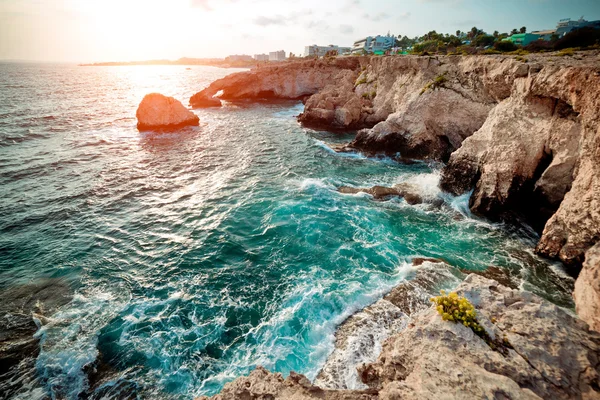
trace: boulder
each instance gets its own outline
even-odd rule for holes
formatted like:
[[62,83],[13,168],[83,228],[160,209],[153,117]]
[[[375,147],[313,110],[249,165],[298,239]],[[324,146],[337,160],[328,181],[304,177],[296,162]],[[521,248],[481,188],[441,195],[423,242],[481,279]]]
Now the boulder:
[[423,197],[418,193],[418,189],[413,185],[405,183],[400,183],[391,188],[377,185],[370,188],[357,188],[345,186],[338,187],[338,192],[345,194],[367,193],[373,196],[374,199],[381,200],[395,196],[404,198],[407,203],[413,205],[423,203]]
[[136,116],[138,120],[137,126],[138,130],[175,130],[187,126],[199,126],[199,117],[189,110],[180,102],[172,97],[168,97],[158,93],[152,93],[145,96],[139,106],[136,112]]

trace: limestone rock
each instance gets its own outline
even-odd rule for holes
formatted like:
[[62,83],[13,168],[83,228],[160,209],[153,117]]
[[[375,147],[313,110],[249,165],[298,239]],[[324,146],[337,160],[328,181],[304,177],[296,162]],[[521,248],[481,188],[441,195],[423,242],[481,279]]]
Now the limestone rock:
[[449,266],[439,260],[428,260],[422,259],[422,263],[407,275],[406,279],[380,300],[347,318],[336,330],[335,349],[330,355],[313,383],[320,387],[330,389],[361,389],[366,387],[359,379],[356,368],[364,363],[375,361],[381,351],[381,347],[384,340],[406,328],[411,321],[410,316],[431,306],[430,297],[438,293],[440,289],[453,287],[460,281],[450,271]]
[[583,268],[575,284],[575,289],[573,294],[576,304],[578,316],[588,323],[592,329],[600,332],[600,242],[586,252],[586,256]]
[[[302,375],[291,372],[288,378],[284,379],[281,374],[273,374],[261,367],[258,367],[247,376],[239,378],[225,385],[220,393],[210,398],[213,400],[237,400],[244,399],[299,400],[317,399],[334,400],[373,400],[377,399],[376,392],[368,390],[360,391],[340,391],[324,390],[311,384],[309,380]],[[201,397],[196,400],[205,400],[210,399],[207,397]]]
[[448,166],[444,168],[441,183],[442,189],[458,194],[475,187],[469,203],[474,212],[493,218],[500,218],[507,212],[517,211],[528,217],[529,221],[542,235],[536,250],[539,254],[559,259],[576,270],[583,260],[584,253],[600,238],[600,136],[600,76],[595,65],[574,63],[563,65],[546,64],[534,74],[515,79],[510,97],[500,102],[490,113],[483,126],[472,136],[465,140],[461,148],[452,154]]
[[138,120],[137,126],[138,130],[173,130],[188,126],[195,126],[199,125],[199,117],[185,107],[177,100],[172,97],[168,97],[157,93],[152,93],[145,96],[135,113]]
[[457,289],[458,293],[468,298],[476,308],[478,320],[491,336],[504,341],[508,348],[505,354],[493,349],[470,329],[462,325],[442,320],[435,309],[431,308],[416,316],[414,321],[408,328],[386,341],[377,362],[361,367],[359,371],[364,382],[374,389],[378,389],[380,398],[420,398],[424,399],[453,398],[571,399],[576,398],[600,398],[598,383],[600,378],[600,335],[590,331],[585,323],[562,309],[528,292],[510,289],[477,275],[469,275]]

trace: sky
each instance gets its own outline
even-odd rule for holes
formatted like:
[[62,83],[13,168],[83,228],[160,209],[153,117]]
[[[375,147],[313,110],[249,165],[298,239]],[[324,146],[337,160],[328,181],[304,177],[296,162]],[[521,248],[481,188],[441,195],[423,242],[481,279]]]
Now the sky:
[[134,60],[223,57],[233,54],[256,54],[279,50],[301,55],[309,44],[351,46],[355,40],[371,35],[391,33],[395,35],[419,36],[432,30],[444,33],[470,30],[474,25],[490,33],[497,29],[500,33],[524,26],[530,31],[554,28],[561,18],[600,20],[600,0],[327,0],[34,0],[0,0],[0,60],[17,60],[73,62],[130,61]]

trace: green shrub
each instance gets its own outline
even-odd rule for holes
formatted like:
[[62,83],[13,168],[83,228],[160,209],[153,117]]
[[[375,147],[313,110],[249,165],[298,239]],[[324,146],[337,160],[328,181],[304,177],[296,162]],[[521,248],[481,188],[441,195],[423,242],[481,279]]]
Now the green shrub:
[[445,74],[442,74],[437,76],[434,80],[426,84],[423,88],[420,93],[421,94],[425,93],[428,89],[434,90],[441,87],[444,87],[444,85],[447,81]]
[[571,56],[571,58],[574,54],[575,49],[571,48],[566,48],[562,50],[558,53],[558,56]]
[[432,296],[431,301],[436,304],[436,308],[444,321],[450,321],[463,324],[465,326],[472,329],[477,335],[487,340],[488,336],[483,327],[477,321],[475,308],[466,298],[459,296],[454,292],[449,293],[447,296],[444,290],[441,291],[441,296],[433,297]]
[[355,87],[360,85],[363,84],[367,83],[367,81],[366,76],[361,78],[355,83]]
[[520,61],[526,63],[527,61],[527,59],[521,56],[519,56],[515,57],[516,62],[517,61]]
[[530,52],[521,48],[519,48],[516,50],[508,53],[506,54],[513,55],[524,56],[530,54]]
[[505,52],[511,52],[517,50],[518,48],[515,44],[509,41],[499,41],[494,44],[494,48],[498,51]]
[[491,49],[487,49],[483,51],[483,54],[488,55],[501,54],[501,52],[497,50]]

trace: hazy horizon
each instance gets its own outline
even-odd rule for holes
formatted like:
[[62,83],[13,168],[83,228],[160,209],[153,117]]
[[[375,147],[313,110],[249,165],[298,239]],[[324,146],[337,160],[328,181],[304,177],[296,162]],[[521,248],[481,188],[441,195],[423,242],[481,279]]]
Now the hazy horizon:
[[490,1],[472,2],[461,0],[414,0],[410,1],[362,0],[334,0],[327,3],[311,0],[302,2],[263,0],[175,0],[168,2],[156,0],[107,0],[101,3],[91,3],[74,0],[0,0],[0,60],[28,62],[77,62],[134,61],[157,59],[176,60],[183,57],[198,58],[221,58],[234,54],[255,54],[278,50],[302,55],[305,46],[313,44],[351,46],[354,40],[370,35],[390,33],[412,37],[434,30],[444,33],[453,33],[457,30],[466,31],[475,26],[490,33],[496,30],[503,32],[526,25],[528,31],[554,28],[560,18],[600,20],[600,2],[596,0],[535,0],[494,2]]

